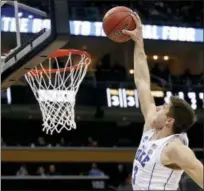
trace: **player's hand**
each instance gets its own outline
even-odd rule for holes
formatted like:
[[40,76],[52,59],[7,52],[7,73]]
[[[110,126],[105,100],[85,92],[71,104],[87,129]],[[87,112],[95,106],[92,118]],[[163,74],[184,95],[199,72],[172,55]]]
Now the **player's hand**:
[[137,13],[132,13],[131,15],[136,24],[136,28],[132,31],[126,30],[121,31],[123,32],[123,34],[130,36],[132,40],[136,42],[137,43],[143,42],[142,29],[142,25],[141,20]]

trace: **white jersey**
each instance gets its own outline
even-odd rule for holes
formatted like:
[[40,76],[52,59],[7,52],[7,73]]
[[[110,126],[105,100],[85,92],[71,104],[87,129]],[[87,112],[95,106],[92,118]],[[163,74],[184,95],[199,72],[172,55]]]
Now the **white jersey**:
[[163,149],[168,143],[174,139],[179,138],[183,143],[183,144],[188,146],[188,138],[186,133],[176,134],[161,139],[155,140],[150,140],[156,130],[152,129],[145,132],[144,132],[138,149],[135,156],[133,165],[132,176],[132,182],[133,190],[177,190],[179,186],[179,181],[180,181],[183,170],[174,170],[164,166],[161,162],[161,153]]

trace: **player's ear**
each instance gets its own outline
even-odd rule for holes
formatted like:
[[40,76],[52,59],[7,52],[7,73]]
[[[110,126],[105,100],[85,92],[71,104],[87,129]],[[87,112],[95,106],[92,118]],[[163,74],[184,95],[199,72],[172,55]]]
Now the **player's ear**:
[[166,124],[169,126],[173,126],[173,125],[175,121],[175,119],[171,117],[167,117]]

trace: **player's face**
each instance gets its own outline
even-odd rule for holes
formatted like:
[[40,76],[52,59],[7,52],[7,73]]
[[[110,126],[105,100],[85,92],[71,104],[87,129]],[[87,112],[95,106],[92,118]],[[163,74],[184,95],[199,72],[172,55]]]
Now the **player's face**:
[[162,129],[165,125],[165,124],[168,119],[167,114],[169,110],[170,105],[168,104],[163,104],[165,105],[157,106],[156,111],[156,113],[153,120],[153,124],[152,124],[155,128],[160,129]]

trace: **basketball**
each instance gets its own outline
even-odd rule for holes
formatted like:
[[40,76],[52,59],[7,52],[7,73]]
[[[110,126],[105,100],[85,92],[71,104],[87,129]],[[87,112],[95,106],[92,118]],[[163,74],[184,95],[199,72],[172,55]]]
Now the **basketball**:
[[120,6],[119,6],[111,9],[106,13],[103,19],[103,29],[108,38],[116,42],[120,42],[118,43],[125,42],[126,42],[131,39],[130,38],[129,36],[123,34],[122,31],[124,29],[130,30],[134,30],[136,27],[136,26],[135,22],[130,14],[134,12],[132,10],[126,7]]

